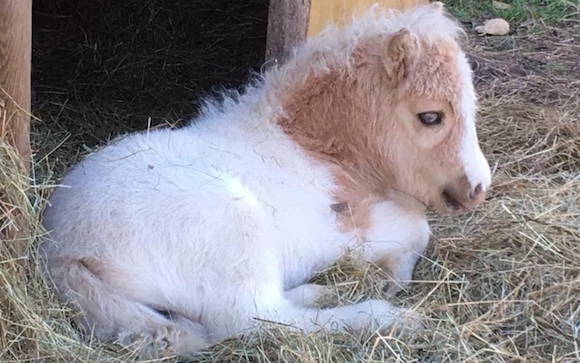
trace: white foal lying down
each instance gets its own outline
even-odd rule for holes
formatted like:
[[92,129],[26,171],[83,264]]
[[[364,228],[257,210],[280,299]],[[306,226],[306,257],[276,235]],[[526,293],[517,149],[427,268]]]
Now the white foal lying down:
[[429,240],[430,230],[424,215],[428,206],[442,213],[462,213],[481,203],[490,184],[490,168],[480,149],[475,128],[476,101],[468,61],[455,40],[460,28],[447,16],[439,2],[400,14],[376,9],[342,29],[331,28],[301,47],[285,65],[268,70],[257,84],[248,87],[243,94],[207,103],[201,116],[185,128],[156,130],[126,136],[94,153],[70,170],[53,194],[43,220],[51,236],[40,246],[46,270],[61,299],[83,313],[76,322],[102,340],[128,343],[137,335],[146,337],[145,355],[154,356],[165,350],[186,357],[215,342],[252,328],[258,318],[289,324],[308,332],[320,329],[382,329],[414,315],[383,300],[371,300],[354,305],[318,310],[312,304],[325,289],[306,282],[318,271],[335,262],[346,248],[355,248],[390,274],[399,289],[411,280],[413,269]]

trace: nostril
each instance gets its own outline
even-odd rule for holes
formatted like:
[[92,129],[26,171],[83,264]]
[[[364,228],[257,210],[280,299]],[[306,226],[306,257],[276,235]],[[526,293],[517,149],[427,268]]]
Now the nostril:
[[470,197],[472,198],[470,199],[475,199],[476,197],[480,195],[483,189],[483,187],[481,183],[479,184],[478,184],[472,192]]

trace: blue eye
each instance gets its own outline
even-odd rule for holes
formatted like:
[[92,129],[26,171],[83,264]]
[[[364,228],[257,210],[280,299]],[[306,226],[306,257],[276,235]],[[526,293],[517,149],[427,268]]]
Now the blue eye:
[[439,124],[442,122],[442,114],[439,112],[425,112],[423,113],[419,113],[417,116],[422,124],[426,125],[427,126],[431,126]]

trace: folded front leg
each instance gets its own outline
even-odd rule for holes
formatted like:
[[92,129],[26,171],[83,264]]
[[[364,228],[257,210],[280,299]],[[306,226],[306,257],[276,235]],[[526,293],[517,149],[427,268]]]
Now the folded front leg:
[[388,294],[392,295],[404,288],[411,282],[414,269],[418,261],[422,255],[429,241],[430,229],[424,214],[411,210],[407,210],[394,203],[386,201],[376,204],[373,208],[371,215],[371,228],[365,233],[365,241],[361,246],[364,258],[380,267],[390,278]]
[[331,293],[328,287],[322,285],[312,284],[303,284],[287,291],[284,293],[285,297],[293,303],[298,306],[311,307],[315,307],[325,295]]
[[350,330],[360,332],[367,331],[371,332],[379,330],[380,331],[394,327],[407,329],[413,332],[419,331],[422,327],[421,319],[417,313],[410,309],[399,308],[384,300],[370,300],[351,305],[324,309],[317,309],[297,306],[291,301],[281,297],[275,302],[261,307],[258,312],[258,318],[280,323],[297,328],[307,334],[322,330],[333,333]]
[[388,284],[387,296],[392,296],[408,286],[412,280],[413,273],[420,256],[416,251],[410,250],[404,251],[398,250],[390,251],[377,251],[376,256],[372,262],[378,266],[389,277],[390,281]]

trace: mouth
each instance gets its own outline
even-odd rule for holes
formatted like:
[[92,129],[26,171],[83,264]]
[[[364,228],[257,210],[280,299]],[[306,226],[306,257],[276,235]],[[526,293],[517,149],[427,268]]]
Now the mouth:
[[460,202],[447,191],[443,191],[442,196],[446,206],[449,210],[455,213],[461,213],[467,211],[468,209]]

